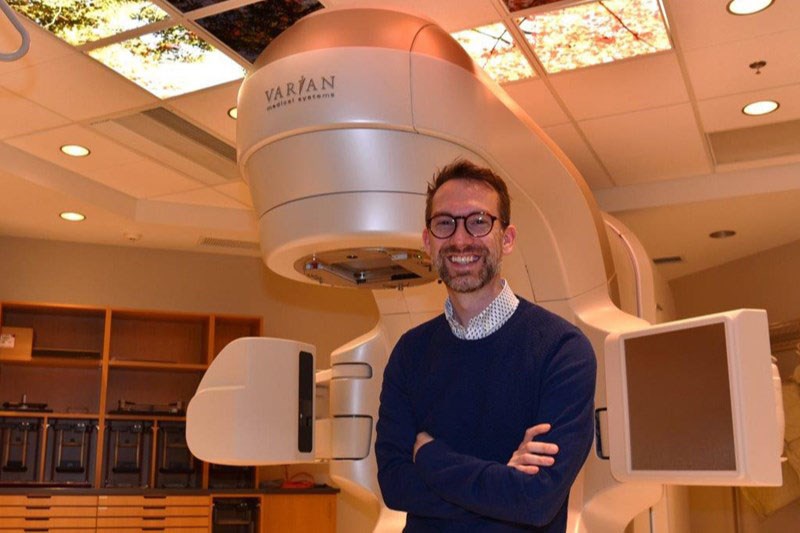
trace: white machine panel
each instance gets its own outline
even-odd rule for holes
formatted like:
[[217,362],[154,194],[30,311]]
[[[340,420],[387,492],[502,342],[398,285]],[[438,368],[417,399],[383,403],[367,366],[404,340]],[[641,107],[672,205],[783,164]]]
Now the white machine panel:
[[227,465],[257,465],[311,462],[314,457],[314,399],[315,387],[314,346],[285,339],[247,337],[235,340],[224,348],[207,370],[187,408],[186,439],[191,452],[201,460]]
[[667,323],[630,332],[609,334],[606,342],[607,388],[611,469],[614,477],[621,481],[635,480],[692,485],[781,485],[781,471],[779,459],[781,451],[776,396],[762,391],[769,391],[773,381],[766,312],[759,310],[740,310]]

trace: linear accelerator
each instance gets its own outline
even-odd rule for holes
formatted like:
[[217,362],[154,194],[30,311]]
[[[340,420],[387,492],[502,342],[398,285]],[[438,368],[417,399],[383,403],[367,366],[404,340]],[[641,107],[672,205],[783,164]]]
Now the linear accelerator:
[[[382,505],[373,450],[382,372],[393,345],[403,332],[441,312],[445,294],[421,249],[426,183],[438,169],[460,156],[492,168],[509,184],[518,236],[515,252],[504,260],[503,274],[517,293],[580,326],[596,350],[599,371],[596,396],[598,441],[570,493],[569,532],[621,532],[634,516],[660,500],[663,484],[780,485],[780,429],[772,380],[766,312],[743,310],[656,325],[622,311],[615,304],[617,281],[603,219],[583,178],[563,153],[501,89],[485,75],[449,35],[431,21],[413,15],[378,9],[326,9],[304,18],[269,44],[244,82],[239,93],[238,152],[240,169],[250,188],[258,217],[262,253],[267,268],[296,281],[372,290],[381,316],[374,329],[331,354],[331,368],[315,374],[313,346],[280,339],[247,338],[232,342],[211,364],[187,410],[187,441],[194,454],[205,461],[228,464],[278,464],[328,459],[331,477],[344,489],[373,504],[377,531],[400,531],[405,517]],[[328,393],[328,417],[315,420],[315,387]]]

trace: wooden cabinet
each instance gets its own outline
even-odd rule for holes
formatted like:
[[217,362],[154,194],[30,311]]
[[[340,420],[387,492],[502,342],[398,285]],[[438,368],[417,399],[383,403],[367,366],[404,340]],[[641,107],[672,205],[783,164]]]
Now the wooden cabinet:
[[120,494],[103,491],[98,495],[53,493],[38,491],[26,494],[0,494],[0,533],[20,532],[87,533],[138,533],[142,532],[193,533],[208,533],[212,531],[223,533],[336,533],[336,493],[331,491],[316,493],[260,493],[256,492],[185,494],[145,492]]
[[282,533],[286,532],[299,533],[336,533],[336,495],[328,493],[300,493],[298,494],[267,494],[262,497],[261,514],[261,533]]
[[0,486],[29,486],[39,484],[64,486],[187,489],[214,487],[254,488],[257,482],[254,468],[244,473],[208,467],[191,457],[185,445],[184,411],[210,362],[228,342],[242,336],[261,336],[262,324],[260,317],[235,316],[26,303],[1,303],[0,326],[14,332],[33,332],[30,353],[0,348],[0,431],[3,445],[0,449]]
[[[0,326],[32,330],[33,338],[29,354],[0,352],[0,484],[0,533],[40,531],[59,533],[119,532],[208,533],[212,528],[212,499],[256,501],[253,532],[334,533],[336,521],[336,494],[265,494],[237,489],[255,489],[258,481],[254,469],[185,462],[187,450],[183,444],[184,410],[207,367],[224,346],[236,338],[262,335],[262,323],[259,317],[192,314],[21,303],[1,303]],[[239,515],[221,518],[223,531],[250,531],[247,521]],[[23,399],[29,404],[46,404],[45,408],[17,410]],[[59,486],[53,491],[30,488]],[[90,489],[69,491],[62,487]]]
[[100,495],[98,500],[97,519],[97,533],[152,531],[176,531],[181,533],[208,532],[210,528],[210,512],[211,500],[209,495],[163,495],[159,496],[147,495]]
[[52,531],[60,533],[75,532],[94,532],[96,526],[97,504],[97,497],[80,495],[66,496],[26,495],[5,495],[0,497],[0,532],[7,533],[14,531],[24,532],[37,531]]

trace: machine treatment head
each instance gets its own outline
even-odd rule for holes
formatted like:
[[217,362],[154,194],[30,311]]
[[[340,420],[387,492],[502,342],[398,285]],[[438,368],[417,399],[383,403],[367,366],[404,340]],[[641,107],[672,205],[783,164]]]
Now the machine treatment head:
[[[376,9],[327,11],[307,17],[279,36],[261,56],[240,89],[238,129],[239,164],[251,190],[260,225],[261,243],[265,261],[272,270],[291,279],[360,288],[404,287],[428,282],[436,278],[419,240],[423,226],[426,183],[443,163],[463,154],[480,161],[480,157],[458,145],[420,130],[414,122],[412,56],[421,54],[473,75],[473,63],[459,45],[443,30],[427,20],[411,15]],[[374,31],[384,26],[392,31]]]

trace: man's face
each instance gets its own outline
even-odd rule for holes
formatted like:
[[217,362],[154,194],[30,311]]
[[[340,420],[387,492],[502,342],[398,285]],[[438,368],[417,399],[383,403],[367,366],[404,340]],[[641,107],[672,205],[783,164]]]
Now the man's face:
[[[502,256],[512,251],[515,237],[515,228],[510,226],[504,230],[500,221],[496,220],[490,233],[482,237],[475,237],[467,233],[464,220],[458,220],[455,234],[445,239],[437,238],[426,229],[423,233],[423,243],[441,279],[451,291],[459,293],[468,293],[481,290],[494,280],[499,278]],[[484,182],[462,179],[455,179],[447,182],[438,189],[432,201],[432,216],[445,214],[457,217],[464,216],[477,212],[483,212],[498,217],[499,194]]]

